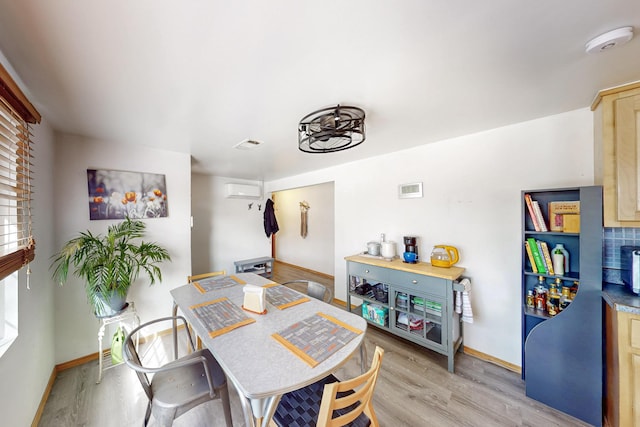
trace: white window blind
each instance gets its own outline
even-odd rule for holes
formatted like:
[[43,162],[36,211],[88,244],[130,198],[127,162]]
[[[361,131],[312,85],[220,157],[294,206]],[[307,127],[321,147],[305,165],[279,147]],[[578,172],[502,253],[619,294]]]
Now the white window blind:
[[32,154],[32,144],[29,123],[39,122],[40,117],[10,77],[4,68],[0,66],[0,280],[32,261],[35,255],[35,243],[32,233],[31,202],[32,188],[31,164]]

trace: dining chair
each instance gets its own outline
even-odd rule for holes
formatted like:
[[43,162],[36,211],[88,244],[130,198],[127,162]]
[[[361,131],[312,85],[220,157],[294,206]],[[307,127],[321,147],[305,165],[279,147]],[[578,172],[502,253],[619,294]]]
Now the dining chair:
[[207,278],[226,274],[226,270],[222,270],[218,271],[215,271],[201,274],[188,276],[187,279],[188,283],[193,283],[191,282]]
[[[181,316],[175,317],[171,316],[158,319],[142,324],[131,331],[124,341],[123,357],[126,364],[135,371],[149,401],[146,410],[143,426],[148,424],[151,414],[160,426],[171,426],[174,419],[200,404],[216,399],[221,399],[225,420],[227,427],[232,427],[230,403],[225,373],[208,349],[194,351],[193,341],[189,329],[185,327],[190,354],[159,366],[147,366],[142,360],[146,357],[141,357],[135,346],[134,337],[139,337],[143,329],[161,322],[167,322],[182,321],[186,326],[186,319]],[[157,359],[158,353],[152,353],[145,359]],[[149,379],[149,374],[153,374],[152,379]]]
[[308,280],[295,280],[282,283],[282,285],[297,284],[301,284],[306,285],[306,294],[312,297],[323,301],[330,304],[333,300],[333,293],[331,289],[317,282],[312,281]]
[[349,380],[339,381],[335,376],[330,375],[317,382],[298,390],[283,395],[273,417],[270,427],[298,427],[311,426],[324,427],[353,426],[357,427],[364,426],[378,427],[379,425],[373,406],[373,393],[381,365],[384,351],[381,347],[376,346],[371,367],[367,372]]

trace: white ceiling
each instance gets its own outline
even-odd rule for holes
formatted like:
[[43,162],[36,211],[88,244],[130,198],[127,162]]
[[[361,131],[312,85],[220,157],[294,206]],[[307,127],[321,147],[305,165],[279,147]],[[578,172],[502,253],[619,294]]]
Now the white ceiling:
[[[422,0],[114,0],[0,0],[0,49],[18,73],[33,104],[56,130],[111,142],[139,144],[192,154],[194,171],[239,178],[269,180],[436,141],[589,106],[598,90],[640,79],[640,0],[541,0],[537,1],[485,0],[432,1]],[[301,153],[297,147],[297,123],[306,113],[339,103],[358,106],[366,110],[367,139],[361,146],[339,153],[316,155]],[[621,26],[633,26],[636,37],[624,46],[597,54],[585,54],[584,44],[594,37]],[[255,151],[236,150],[231,147],[247,137],[265,142]]]

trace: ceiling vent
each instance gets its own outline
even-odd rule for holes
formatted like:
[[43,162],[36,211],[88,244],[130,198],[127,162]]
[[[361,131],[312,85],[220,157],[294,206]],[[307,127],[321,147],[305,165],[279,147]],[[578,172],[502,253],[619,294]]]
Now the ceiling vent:
[[298,125],[299,149],[304,152],[311,153],[327,153],[340,151],[355,147],[365,141],[365,128],[364,124],[365,114],[364,110],[356,107],[336,105],[338,106],[322,109],[309,114],[302,119]]
[[251,150],[256,148],[260,146],[262,143],[261,141],[249,139],[246,139],[235,145],[233,147],[238,149],[247,150]]
[[587,53],[595,53],[605,51],[621,45],[629,41],[633,38],[633,28],[629,26],[616,29],[603,34],[593,39],[586,44],[585,49]]

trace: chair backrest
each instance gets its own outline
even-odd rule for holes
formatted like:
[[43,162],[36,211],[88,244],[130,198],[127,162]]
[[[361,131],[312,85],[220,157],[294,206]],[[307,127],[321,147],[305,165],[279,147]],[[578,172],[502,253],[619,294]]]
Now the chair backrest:
[[[172,316],[158,319],[139,325],[128,334],[124,342],[123,349],[123,359],[126,364],[135,371],[140,382],[149,400],[153,400],[153,393],[151,388],[151,384],[147,375],[149,373],[154,373],[162,371],[162,367],[156,367],[152,368],[144,366],[137,350],[135,342],[135,336],[144,328],[148,326],[159,322],[181,320],[186,326],[186,319],[181,316]],[[184,329],[187,334],[190,351],[194,350],[193,341],[189,329],[185,327]],[[179,355],[175,354],[176,359]]]
[[308,281],[307,288],[307,294],[312,297],[323,301],[329,303],[331,303],[333,299],[333,295],[330,289],[323,285],[319,283],[312,281]]
[[188,283],[190,283],[194,281],[204,279],[210,277],[221,275],[225,275],[226,274],[226,270],[220,270],[222,271],[217,271],[196,275],[188,276],[187,279]]
[[[383,348],[376,346],[371,368],[365,373],[359,376],[349,380],[327,384],[324,388],[323,395],[318,417],[317,427],[332,427],[345,426],[353,421],[364,412],[369,419],[372,427],[379,427],[372,403],[373,394],[384,352]],[[340,415],[336,418],[332,418],[333,414],[335,410],[342,410]],[[352,393],[338,397],[337,394],[342,392],[353,391]]]
[[295,280],[291,281],[285,282],[281,284],[285,285],[297,283],[306,284],[306,291],[307,295],[312,297],[323,301],[327,303],[331,303],[333,299],[333,294],[331,290],[327,287],[317,282],[306,280]]

